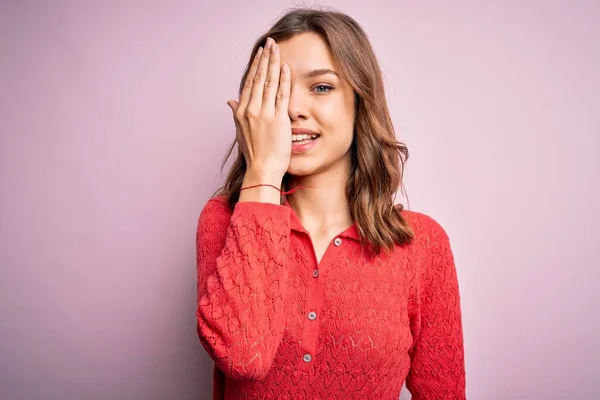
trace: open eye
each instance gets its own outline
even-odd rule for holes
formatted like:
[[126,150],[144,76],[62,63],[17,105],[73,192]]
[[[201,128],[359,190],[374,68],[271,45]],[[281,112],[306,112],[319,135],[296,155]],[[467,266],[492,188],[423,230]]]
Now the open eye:
[[316,90],[316,93],[319,94],[325,94],[329,92],[334,89],[334,88],[328,85],[321,84],[314,87],[313,90]]

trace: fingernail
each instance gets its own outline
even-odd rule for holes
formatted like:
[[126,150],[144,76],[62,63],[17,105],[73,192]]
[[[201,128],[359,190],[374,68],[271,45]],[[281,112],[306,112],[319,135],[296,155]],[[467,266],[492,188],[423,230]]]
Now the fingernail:
[[278,50],[278,46],[277,44],[273,44],[272,47],[272,53],[275,54],[276,54]]

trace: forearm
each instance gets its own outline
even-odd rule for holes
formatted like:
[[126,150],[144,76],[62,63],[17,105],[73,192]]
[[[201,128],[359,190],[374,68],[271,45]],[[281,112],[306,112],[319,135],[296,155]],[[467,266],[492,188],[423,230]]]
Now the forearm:
[[215,238],[214,231],[220,229],[220,225],[208,218],[201,218],[198,233],[198,306],[197,311],[198,333],[205,348],[223,372],[235,378],[260,379],[268,373],[283,333],[285,324],[284,307],[288,283],[289,211],[281,206],[266,203],[262,204],[238,203],[226,231],[224,245]]

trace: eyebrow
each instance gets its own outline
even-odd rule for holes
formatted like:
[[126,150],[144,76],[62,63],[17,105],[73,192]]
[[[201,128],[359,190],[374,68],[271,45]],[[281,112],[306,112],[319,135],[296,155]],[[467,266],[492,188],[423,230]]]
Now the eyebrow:
[[309,78],[328,74],[332,74],[338,77],[339,79],[339,75],[333,70],[328,68],[324,68],[320,69],[317,69],[304,74],[304,77]]

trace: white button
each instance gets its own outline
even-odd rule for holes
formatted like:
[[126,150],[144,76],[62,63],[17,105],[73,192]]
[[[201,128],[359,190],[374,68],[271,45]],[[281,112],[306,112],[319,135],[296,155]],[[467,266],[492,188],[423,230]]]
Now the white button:
[[303,357],[304,362],[308,362],[307,363],[311,361],[312,359],[311,355],[309,354],[305,354]]
[[318,269],[314,269],[312,273],[312,276],[316,278],[317,277],[319,276],[319,271]]
[[339,247],[342,243],[341,237],[340,239],[339,237],[334,240],[334,245]]
[[311,312],[308,314],[308,318],[311,320],[315,320],[317,316],[315,312]]

